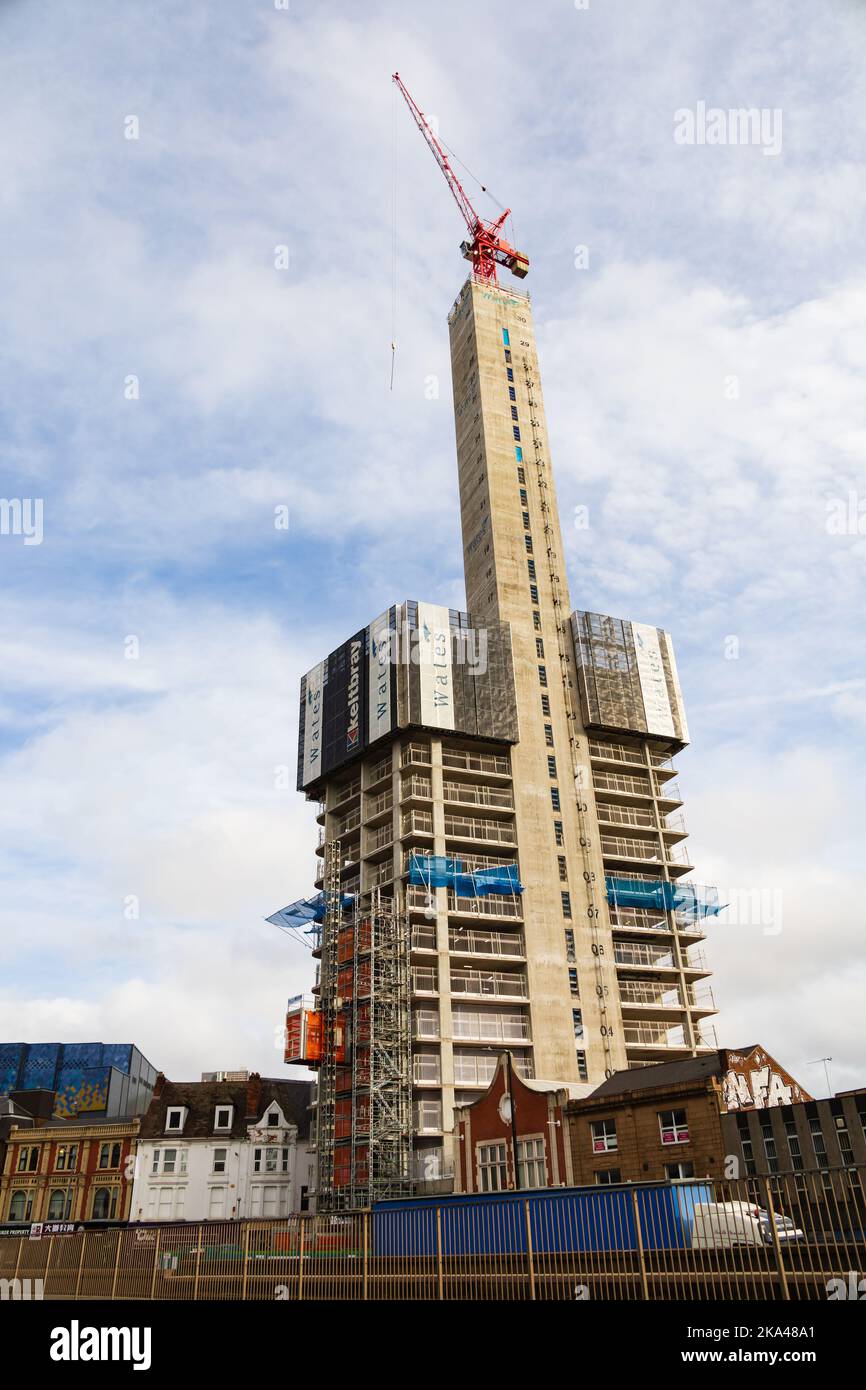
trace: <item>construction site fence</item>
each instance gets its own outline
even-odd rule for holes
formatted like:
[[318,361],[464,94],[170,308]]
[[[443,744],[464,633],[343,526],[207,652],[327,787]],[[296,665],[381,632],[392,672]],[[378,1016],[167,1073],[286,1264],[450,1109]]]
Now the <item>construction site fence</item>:
[[733,1182],[712,1181],[590,1189],[545,1189],[480,1197],[427,1199],[338,1214],[295,1215],[286,1219],[143,1225],[62,1234],[9,1236],[0,1240],[0,1292],[4,1298],[131,1300],[660,1300],[821,1300],[856,1297],[864,1272],[865,1168],[803,1173]]

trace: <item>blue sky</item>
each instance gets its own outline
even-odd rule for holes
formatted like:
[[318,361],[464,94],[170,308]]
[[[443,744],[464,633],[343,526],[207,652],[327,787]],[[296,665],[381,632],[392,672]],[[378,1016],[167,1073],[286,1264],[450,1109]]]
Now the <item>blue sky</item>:
[[[762,1042],[808,1087],[824,1085],[813,1059],[831,1054],[836,1087],[861,1083],[863,754],[866,702],[862,649],[866,513],[864,182],[866,15],[860,3],[697,5],[691,0],[594,0],[505,7],[495,25],[462,5],[210,3],[107,8],[88,1],[51,14],[21,2],[0,6],[0,287],[3,305],[0,496],[44,499],[44,543],[1,535],[2,1037],[132,1040],[173,1077],[240,1065],[281,1073],[276,1037],[285,997],[309,984],[309,962],[262,917],[310,888],[315,829],[309,808],[280,779],[294,765],[297,679],[318,657],[388,604],[410,595],[461,605],[463,594],[446,316],[463,280],[462,225],[440,175],[388,80],[397,68],[450,145],[514,214],[515,239],[527,253],[573,605],[661,624],[674,633],[693,740],[680,768],[698,880],[773,897],[781,930],[721,920],[708,939],[722,1044]],[[781,111],[781,153],[750,145],[677,145],[674,113],[698,105]],[[829,509],[853,495],[855,525],[828,530]],[[398,248],[396,320],[392,310],[394,200]],[[390,341],[397,334],[396,389],[389,391]],[[274,507],[290,507],[289,531],[274,529]],[[575,508],[589,507],[589,529],[574,526]]]

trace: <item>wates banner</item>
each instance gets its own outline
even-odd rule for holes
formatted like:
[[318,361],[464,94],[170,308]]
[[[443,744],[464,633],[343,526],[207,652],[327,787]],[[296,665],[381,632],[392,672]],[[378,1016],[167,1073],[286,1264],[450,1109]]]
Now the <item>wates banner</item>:
[[451,635],[448,607],[420,602],[417,606],[418,637],[417,656],[419,666],[421,721],[423,725],[446,730],[455,730]]
[[657,629],[651,625],[631,623],[636,652],[638,671],[648,733],[652,735],[674,737],[676,733],[668,693],[667,685]]
[[303,785],[306,785],[322,772],[324,662],[319,662],[306,676],[304,708],[303,755]]
[[371,622],[369,630],[368,707],[368,739],[370,743],[391,732],[393,720],[392,703],[392,649],[394,638],[390,625],[389,610]]

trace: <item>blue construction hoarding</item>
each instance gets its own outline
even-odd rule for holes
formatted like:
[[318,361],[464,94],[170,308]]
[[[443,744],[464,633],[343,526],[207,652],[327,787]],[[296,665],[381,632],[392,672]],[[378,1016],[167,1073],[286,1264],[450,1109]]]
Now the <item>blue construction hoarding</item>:
[[529,1239],[536,1254],[578,1251],[637,1251],[639,1230],[644,1250],[686,1249],[691,1247],[692,1214],[695,1204],[714,1201],[711,1180],[682,1183],[630,1184],[625,1186],[544,1189],[493,1194],[470,1194],[374,1203],[373,1211],[374,1248],[378,1256],[437,1255],[493,1255],[526,1253]]

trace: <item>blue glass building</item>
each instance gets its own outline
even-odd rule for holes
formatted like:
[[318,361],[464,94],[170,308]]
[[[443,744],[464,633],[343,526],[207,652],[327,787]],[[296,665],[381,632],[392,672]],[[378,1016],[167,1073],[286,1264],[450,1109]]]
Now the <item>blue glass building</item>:
[[55,1092],[54,1114],[68,1119],[80,1114],[93,1114],[108,1118],[121,1118],[144,1113],[149,1105],[157,1072],[133,1044],[95,1043],[0,1043],[0,1095],[39,1089]]

